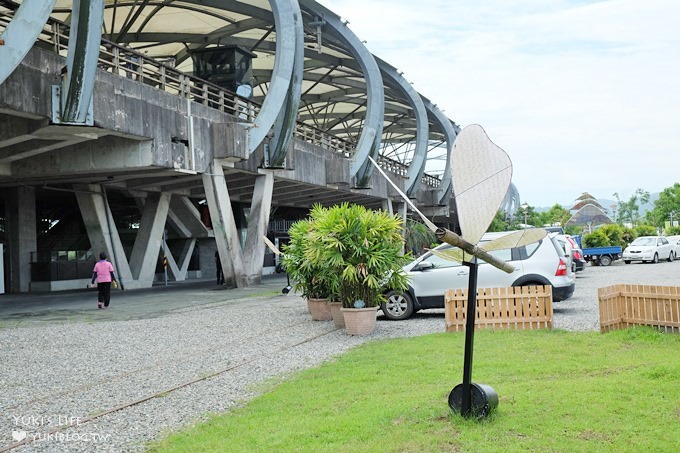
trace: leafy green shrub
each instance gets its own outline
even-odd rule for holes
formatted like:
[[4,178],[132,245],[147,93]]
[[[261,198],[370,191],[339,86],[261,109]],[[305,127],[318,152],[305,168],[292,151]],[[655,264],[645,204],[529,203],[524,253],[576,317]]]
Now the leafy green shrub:
[[634,228],[636,235],[636,237],[645,236],[652,236],[657,234],[657,230],[656,227],[649,225],[640,225]]
[[623,241],[627,244],[631,243],[637,236],[635,231],[633,229],[625,227],[622,236]]
[[624,230],[623,227],[617,224],[608,224],[601,227],[597,230],[604,233],[607,237],[609,242],[607,245],[612,246],[616,246],[616,245],[624,247],[626,243],[623,239],[623,234]]
[[398,216],[393,216],[384,211],[373,211],[361,206],[344,203],[327,209],[315,205],[311,214],[313,226],[306,238],[309,243],[304,258],[317,268],[324,268],[328,272],[338,275],[338,295],[345,308],[352,308],[356,300],[363,300],[367,308],[377,306],[384,301],[383,289],[387,286],[396,290],[406,289],[407,285],[406,275],[401,272],[401,267],[411,259],[410,254],[403,256],[402,221]]
[[405,242],[406,250],[414,253],[415,254],[420,254],[423,248],[430,247],[431,244],[438,242],[435,235],[428,227],[421,223],[407,218],[405,225]]
[[680,235],[680,226],[675,226],[668,228],[666,231],[666,235],[670,236],[679,235]]
[[[332,272],[328,266],[322,266],[305,258],[310,245],[308,238],[314,228],[314,223],[310,218],[293,223],[289,230],[290,243],[283,245],[282,264],[294,285],[294,289],[300,291],[304,298],[332,298],[338,287],[338,272]],[[317,212],[318,216],[323,212]]]
[[600,229],[588,234],[583,237],[583,243],[585,248],[599,247],[603,247],[611,245],[609,237]]

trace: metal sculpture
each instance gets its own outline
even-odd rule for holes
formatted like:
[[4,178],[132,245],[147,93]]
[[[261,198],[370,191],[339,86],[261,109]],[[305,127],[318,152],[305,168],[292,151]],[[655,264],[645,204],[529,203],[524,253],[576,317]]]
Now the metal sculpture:
[[452,409],[458,411],[465,417],[485,417],[498,405],[498,395],[489,385],[471,383],[476,302],[478,258],[508,273],[513,272],[513,266],[491,255],[490,251],[522,246],[542,239],[547,233],[542,229],[520,230],[485,243],[483,247],[476,245],[490,225],[507,192],[512,174],[512,164],[506,152],[491,141],[480,125],[470,125],[461,130],[456,139],[451,157],[453,193],[460,234],[436,226],[422,214],[401,190],[391,181],[374,160],[370,159],[378,170],[433,232],[439,240],[458,248],[431,251],[439,257],[462,263],[470,268],[468,287],[463,383],[455,387],[449,394],[449,404]]

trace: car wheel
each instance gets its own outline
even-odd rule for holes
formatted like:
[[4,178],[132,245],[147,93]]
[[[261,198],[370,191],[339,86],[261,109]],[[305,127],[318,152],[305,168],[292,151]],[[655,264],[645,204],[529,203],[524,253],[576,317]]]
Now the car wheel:
[[607,256],[608,255],[604,255],[600,257],[600,264],[603,266],[609,266],[611,263],[612,262],[611,257]]
[[655,254],[652,261],[651,262],[655,264],[656,264],[660,261],[659,260],[658,254]]
[[674,260],[674,253],[672,252],[670,252],[669,256],[668,261],[671,262]]
[[386,318],[392,320],[403,320],[408,318],[414,313],[414,305],[411,296],[407,293],[396,291],[390,291],[386,296],[387,301],[381,304],[381,308]]
[[625,265],[626,264],[630,264],[632,262],[629,260],[624,260]]

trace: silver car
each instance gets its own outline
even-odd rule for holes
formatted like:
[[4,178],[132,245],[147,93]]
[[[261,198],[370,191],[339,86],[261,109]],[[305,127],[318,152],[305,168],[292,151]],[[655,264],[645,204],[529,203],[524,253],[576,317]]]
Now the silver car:
[[626,247],[623,252],[623,259],[626,264],[637,261],[657,263],[661,260],[673,261],[675,257],[675,253],[673,248],[665,236],[642,236],[637,238]]
[[[554,237],[546,237],[539,242],[515,248],[496,250],[489,253],[510,263],[515,269],[509,274],[480,260],[478,271],[478,287],[502,287],[536,285],[553,285],[553,301],[560,301],[572,296],[575,286],[575,279],[570,260]],[[386,295],[387,301],[380,306],[386,318],[396,320],[406,319],[418,310],[444,307],[444,294],[447,289],[468,288],[469,268],[463,264],[441,258],[429,252],[403,267],[403,271],[409,275],[409,289],[404,292],[389,290]],[[479,244],[483,247],[483,243],[499,237],[508,233],[486,233]],[[437,249],[450,248],[449,244],[441,244]]]

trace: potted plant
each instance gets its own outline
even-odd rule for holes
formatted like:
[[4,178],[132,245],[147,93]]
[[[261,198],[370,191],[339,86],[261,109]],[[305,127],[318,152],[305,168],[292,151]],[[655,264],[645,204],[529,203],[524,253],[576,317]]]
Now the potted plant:
[[319,265],[308,260],[305,256],[310,245],[308,237],[314,226],[314,222],[310,219],[295,222],[289,229],[290,242],[283,247],[282,264],[294,285],[294,289],[301,292],[303,298],[307,299],[307,304],[313,320],[331,320],[332,316],[328,300],[331,293],[331,289],[337,279],[336,275],[331,274],[327,266]]
[[308,242],[305,256],[310,263],[330,269],[332,274],[340,277],[332,283],[332,292],[342,304],[347,333],[360,336],[375,330],[377,309],[384,300],[383,290],[386,286],[395,289],[406,289],[407,285],[406,275],[401,272],[401,267],[410,259],[403,255],[402,220],[397,216],[393,216],[384,211],[373,211],[361,206],[344,203],[330,208],[323,208],[317,205],[312,209],[312,220],[314,226],[308,230]]

